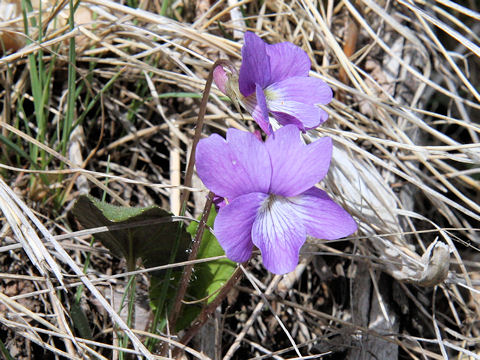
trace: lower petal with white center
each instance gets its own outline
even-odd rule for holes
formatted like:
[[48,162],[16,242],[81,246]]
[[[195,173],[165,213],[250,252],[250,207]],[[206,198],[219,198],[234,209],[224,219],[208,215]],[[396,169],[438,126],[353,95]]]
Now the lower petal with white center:
[[285,197],[274,195],[269,195],[263,202],[254,221],[252,231],[252,241],[261,251],[264,266],[273,273],[278,274],[284,274],[294,270],[299,261],[299,252],[306,239],[306,230],[302,221],[292,208],[291,202]]
[[353,234],[357,229],[357,225],[351,215],[340,206],[330,199],[326,192],[314,187],[295,197],[289,198],[292,210],[305,226],[307,234],[314,237],[322,239],[331,240],[337,239]]
[[214,227],[214,232],[217,239],[224,250],[228,258],[237,262],[242,262],[246,261],[250,258],[253,246],[251,235],[252,227],[258,212],[268,195],[259,192],[255,192],[236,197],[227,205],[221,208],[215,220]]

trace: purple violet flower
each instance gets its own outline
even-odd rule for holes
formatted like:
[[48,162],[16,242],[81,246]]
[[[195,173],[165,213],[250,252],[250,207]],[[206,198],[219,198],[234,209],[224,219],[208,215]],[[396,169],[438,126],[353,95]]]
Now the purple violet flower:
[[289,42],[278,43],[272,45],[265,43],[262,39],[252,32],[246,32],[244,38],[245,42],[242,48],[242,62],[238,79],[239,91],[243,96],[242,103],[262,129],[268,134],[272,134],[272,127],[269,121],[269,112],[281,125],[293,124],[303,131],[317,127],[328,118],[328,113],[316,106],[316,104],[328,104],[332,98],[332,90],[326,83],[319,79],[308,76],[311,65],[310,60],[306,52],[299,47]]
[[277,131],[264,142],[260,141],[254,134],[234,129],[228,129],[226,139],[216,134],[200,141],[197,148],[196,157],[197,173],[206,186],[217,195],[226,199],[226,205],[221,207],[214,223],[214,230],[216,237],[230,259],[237,262],[243,262],[249,259],[254,245],[260,249],[265,267],[273,273],[282,274],[292,271],[298,263],[299,252],[308,235],[319,238],[331,240],[349,235],[356,231],[357,225],[351,216],[343,209],[329,198],[325,191],[318,189],[314,185],[324,177],[328,171],[332,150],[332,140],[326,137],[307,145],[302,142],[298,129],[293,125],[287,125]]

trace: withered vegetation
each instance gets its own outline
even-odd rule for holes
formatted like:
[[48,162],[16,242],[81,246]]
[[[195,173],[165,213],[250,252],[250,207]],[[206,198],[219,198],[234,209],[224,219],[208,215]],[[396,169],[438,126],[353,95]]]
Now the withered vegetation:
[[[480,14],[475,1],[365,0],[229,1],[188,0],[171,2],[137,1],[81,0],[71,24],[68,1],[32,1],[31,9],[22,10],[30,1],[0,1],[0,33],[3,43],[0,61],[1,154],[0,207],[2,216],[0,255],[0,353],[18,359],[118,359],[121,351],[146,359],[167,358],[180,347],[188,358],[213,359],[313,358],[346,359],[418,359],[479,358],[480,278],[480,144]],[[89,193],[115,204],[135,206],[161,205],[179,214],[182,177],[191,146],[203,87],[213,62],[221,57],[240,65],[243,31],[254,31],[270,43],[289,41],[301,47],[310,55],[313,76],[322,78],[334,89],[335,99],[326,107],[330,120],[305,136],[307,140],[327,135],[334,139],[335,149],[330,171],[322,186],[358,220],[359,231],[351,238],[333,242],[309,239],[296,272],[282,278],[265,272],[257,253],[245,269],[243,277],[193,341],[181,345],[182,336],[156,335],[148,333],[151,318],[146,291],[149,280],[146,269],[139,270],[135,322],[128,325],[118,307],[128,278],[123,263],[97,242],[90,246],[92,234],[81,230],[68,212],[80,194]],[[214,87],[207,109],[203,134],[222,133],[229,127],[252,130],[255,125],[247,113],[238,114],[234,106]],[[191,218],[201,213],[207,192],[196,178],[186,215]],[[76,293],[88,321],[89,340],[74,324]],[[148,337],[156,337],[165,347],[150,351],[143,345]],[[43,86],[36,90],[31,76],[43,77]],[[66,138],[61,134],[66,125],[74,131]],[[123,335],[129,338],[128,349],[121,347]],[[81,277],[87,258],[89,263],[86,277]],[[38,93],[47,99],[38,106]]]

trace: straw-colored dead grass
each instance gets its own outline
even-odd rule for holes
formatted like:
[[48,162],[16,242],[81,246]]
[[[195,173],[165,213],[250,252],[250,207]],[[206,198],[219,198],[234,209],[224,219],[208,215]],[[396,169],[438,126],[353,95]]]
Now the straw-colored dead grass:
[[[29,171],[15,162],[4,144],[3,179],[0,183],[0,206],[3,216],[0,255],[0,338],[16,359],[39,358],[35,353],[43,349],[46,358],[118,358],[118,339],[114,327],[127,335],[133,345],[127,352],[149,359],[162,358],[144,348],[145,327],[128,326],[112,304],[112,291],[124,288],[124,277],[111,276],[122,267],[99,246],[87,248],[91,232],[75,232],[66,215],[77,195],[90,191],[99,196],[104,190],[113,202],[134,205],[164,204],[178,213],[181,176],[192,139],[199,101],[188,97],[161,97],[169,92],[201,93],[211,65],[219,57],[228,58],[239,65],[242,31],[253,30],[270,42],[291,41],[307,51],[312,61],[312,74],[329,82],[337,96],[326,108],[331,119],[317,130],[305,134],[307,141],[326,134],[336,140],[331,170],[323,186],[357,218],[360,230],[352,238],[335,243],[310,238],[297,271],[285,277],[268,275],[255,259],[226,303],[203,329],[209,347],[197,341],[181,347],[178,337],[155,336],[195,358],[315,358],[328,353],[332,358],[369,359],[480,358],[478,342],[479,299],[480,145],[480,93],[480,15],[474,1],[316,1],[219,1],[209,7],[201,1],[174,2],[170,13],[183,21],[175,21],[159,15],[160,1],[142,1],[138,10],[113,1],[85,0],[80,3],[83,16],[71,32],[60,17],[65,18],[66,1],[42,7],[47,37],[1,57],[2,135],[14,134],[19,142],[37,144],[55,159],[45,172],[49,177],[63,172],[63,181],[48,188],[26,178],[41,171]],[[35,127],[18,126],[17,109],[23,96],[30,100],[27,55],[43,49],[46,61],[56,55],[50,114],[52,138],[56,121],[66,112],[65,85],[69,38],[76,37],[77,77],[85,90],[77,100],[77,117],[87,110],[86,96],[95,97],[115,75],[119,76],[72,135],[68,159],[31,137]],[[243,118],[215,90],[207,109],[205,133],[224,131],[227,127],[252,128],[253,123],[245,113]],[[81,338],[70,326],[71,300],[80,281],[86,287],[81,304],[90,315],[95,336],[91,341]],[[22,38],[22,19],[19,12],[0,22],[0,30]],[[55,186],[67,190],[66,205],[59,213],[51,211]],[[191,215],[201,210],[205,193],[193,192]],[[93,253],[88,276],[81,276],[87,250]],[[199,180],[194,190],[203,190]]]

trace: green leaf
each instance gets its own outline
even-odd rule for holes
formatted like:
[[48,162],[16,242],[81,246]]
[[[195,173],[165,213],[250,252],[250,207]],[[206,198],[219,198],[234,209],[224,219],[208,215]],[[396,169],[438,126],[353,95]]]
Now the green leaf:
[[71,306],[70,313],[71,318],[74,326],[80,336],[81,337],[87,339],[92,339],[92,333],[87,316],[83,310],[80,304],[74,301]]
[[[177,222],[172,222],[172,214],[157,206],[143,207],[126,207],[110,205],[90,196],[81,196],[71,211],[84,228],[92,228],[105,226],[110,228],[115,225],[133,225],[129,227],[95,234],[95,238],[102,242],[114,255],[126,258],[129,270],[133,270],[137,259],[141,258],[146,267],[160,266],[169,263],[171,253],[176,241],[179,227]],[[176,262],[187,260],[187,250],[191,242],[191,237],[183,228],[179,238],[180,243],[177,251]]]
[[[195,265],[191,282],[187,291],[187,301],[194,301],[203,300],[198,303],[184,305],[182,313],[177,323],[177,330],[187,327],[196,317],[200,312],[203,306],[207,305],[215,299],[220,289],[230,278],[234,272],[236,267],[236,263],[228,259],[221,259]],[[214,257],[224,255],[224,252],[214,235],[206,228],[203,235],[197,258],[200,259]],[[216,212],[213,205],[207,223],[208,227],[212,228],[216,216]],[[199,223],[193,222],[188,226],[187,231],[194,237]]]

